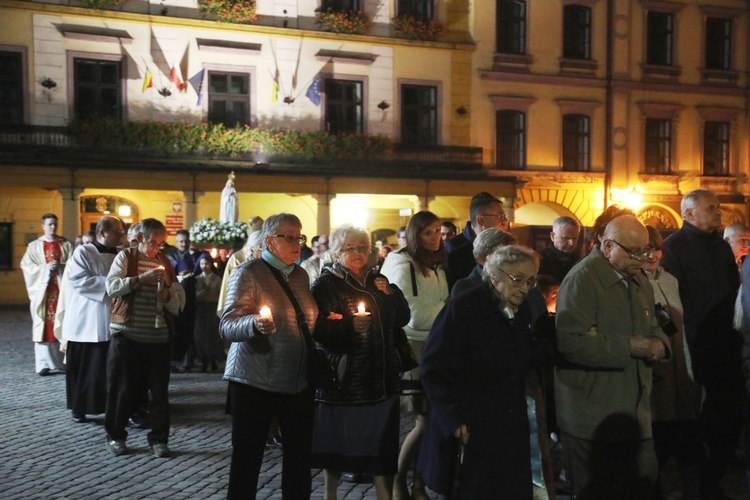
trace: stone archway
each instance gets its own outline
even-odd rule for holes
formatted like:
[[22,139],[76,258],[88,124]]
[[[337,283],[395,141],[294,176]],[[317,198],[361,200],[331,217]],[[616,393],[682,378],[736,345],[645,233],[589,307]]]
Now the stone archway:
[[111,215],[119,217],[128,228],[131,224],[140,220],[138,207],[132,202],[122,197],[107,195],[86,195],[80,197],[80,219],[79,234],[92,229],[103,215]]

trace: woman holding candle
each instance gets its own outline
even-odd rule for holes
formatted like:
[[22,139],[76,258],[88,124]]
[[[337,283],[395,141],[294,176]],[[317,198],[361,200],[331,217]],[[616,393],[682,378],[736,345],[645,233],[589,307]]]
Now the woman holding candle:
[[[296,263],[300,255],[301,223],[295,215],[282,213],[271,216],[264,222],[262,230],[263,249],[261,258],[241,264],[230,274],[225,305],[220,324],[220,335],[231,343],[223,379],[229,381],[227,405],[232,418],[232,457],[229,476],[228,499],[255,498],[268,431],[272,418],[276,415],[283,438],[282,497],[300,499],[309,498],[311,491],[310,455],[313,415],[313,391],[306,380],[308,350],[301,329],[314,330],[319,311],[310,292],[307,274]],[[297,308],[300,312],[298,323]]]
[[389,283],[385,277],[370,270],[367,264],[371,244],[367,232],[347,225],[334,230],[329,237],[330,251],[334,259],[333,266],[324,268],[312,290],[320,312],[315,330],[315,339],[333,358],[339,360],[340,389],[317,389],[316,394],[315,423],[313,442],[313,467],[325,468],[326,500],[334,500],[342,471],[373,474],[378,499],[390,498],[397,466],[399,429],[399,357],[397,350],[398,334],[405,341],[401,328],[410,320],[409,306],[400,290]]
[[[411,319],[404,329],[418,360],[434,320],[443,307],[449,294],[445,270],[447,258],[441,237],[441,221],[434,213],[422,211],[415,214],[410,220],[406,229],[406,247],[389,254],[380,271],[395,285],[403,291],[411,312]],[[420,390],[412,396],[412,403],[416,418],[415,426],[404,441],[399,457],[399,468],[395,479],[394,496],[402,500],[410,498],[406,481],[407,473],[412,467],[418,452],[424,427],[426,408],[426,399]],[[413,493],[414,499],[427,498],[421,479],[415,472]],[[403,377],[409,380],[419,380],[419,369],[414,369]]]

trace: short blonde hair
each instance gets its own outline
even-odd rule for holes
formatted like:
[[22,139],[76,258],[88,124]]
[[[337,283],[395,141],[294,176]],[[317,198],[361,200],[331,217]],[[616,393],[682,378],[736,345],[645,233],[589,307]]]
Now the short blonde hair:
[[347,239],[354,238],[370,247],[370,238],[368,233],[363,229],[355,227],[349,224],[345,224],[335,229],[329,234],[329,251],[333,258],[338,257],[343,249],[343,245]]

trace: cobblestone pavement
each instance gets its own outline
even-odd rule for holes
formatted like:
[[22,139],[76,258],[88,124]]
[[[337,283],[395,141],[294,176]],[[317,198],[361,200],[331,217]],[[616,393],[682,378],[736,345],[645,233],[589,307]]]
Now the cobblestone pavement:
[[[26,308],[0,308],[0,418],[0,500],[57,499],[225,499],[230,459],[231,424],[224,412],[226,386],[219,373],[189,373],[172,375],[170,387],[172,430],[169,444],[172,451],[171,459],[155,459],[148,447],[145,430],[131,430],[128,440],[129,454],[116,458],[106,450],[102,415],[94,417],[90,423],[76,424],[71,421],[65,400],[65,379],[63,375],[40,377],[34,373],[33,348],[30,338],[30,319]],[[258,499],[280,499],[281,451],[276,449],[267,449],[259,483]],[[339,499],[376,499],[373,485],[341,483]],[[746,498],[740,468],[734,466],[725,484],[725,491],[734,499]],[[323,495],[323,473],[313,470],[313,498],[320,499]],[[410,427],[408,415],[402,419],[402,438]],[[499,500],[505,497],[498,491]]]
[[[145,430],[129,429],[128,446],[130,451],[126,456],[115,457],[106,450],[102,415],[94,416],[90,423],[74,424],[66,407],[64,374],[39,377],[34,372],[33,346],[30,339],[31,323],[27,309],[0,308],[0,420],[0,500],[59,499],[222,499],[226,497],[231,447],[231,421],[224,411],[226,384],[219,373],[172,374],[170,388],[172,427],[169,445],[172,452],[171,459],[157,459],[149,450]],[[281,499],[281,451],[268,448],[259,480],[258,499]],[[339,489],[339,497],[345,499],[376,499],[373,483],[353,484],[343,482]],[[323,473],[313,470],[313,498],[323,498]],[[405,417],[402,424],[402,435],[410,429]]]

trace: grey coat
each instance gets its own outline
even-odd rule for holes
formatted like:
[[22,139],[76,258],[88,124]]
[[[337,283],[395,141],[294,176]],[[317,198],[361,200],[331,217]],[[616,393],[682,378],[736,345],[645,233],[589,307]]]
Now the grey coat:
[[[230,275],[227,292],[226,305],[220,323],[220,335],[231,342],[223,380],[237,382],[270,392],[290,394],[297,394],[306,389],[307,349],[296,319],[295,310],[286,294],[273,275],[266,262],[261,258],[238,266]],[[305,315],[308,328],[312,334],[318,315],[318,308],[310,292],[307,272],[295,265],[287,280]],[[252,322],[263,305],[270,308],[277,331],[269,335],[264,335],[255,330]]]

